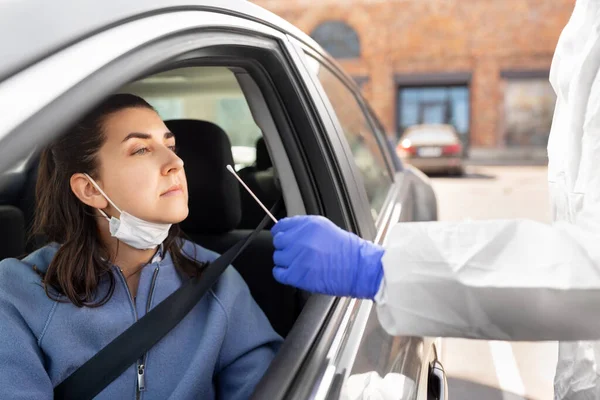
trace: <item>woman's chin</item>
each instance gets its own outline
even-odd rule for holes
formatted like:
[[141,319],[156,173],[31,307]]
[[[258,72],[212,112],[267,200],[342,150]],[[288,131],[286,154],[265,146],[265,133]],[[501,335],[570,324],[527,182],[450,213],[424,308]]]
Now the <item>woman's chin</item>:
[[186,206],[185,210],[181,210],[183,211],[171,217],[173,218],[170,218],[171,222],[168,222],[172,224],[177,224],[182,222],[188,217],[189,213],[189,211],[187,207]]
[[178,210],[172,208],[154,219],[153,218],[153,222],[167,224],[176,224],[180,223],[186,219],[189,213],[189,208],[188,210],[187,205],[184,209]]

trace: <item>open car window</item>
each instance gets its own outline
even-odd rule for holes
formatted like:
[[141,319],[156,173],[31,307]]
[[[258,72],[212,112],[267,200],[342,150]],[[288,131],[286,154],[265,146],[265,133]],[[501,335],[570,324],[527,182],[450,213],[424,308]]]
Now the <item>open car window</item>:
[[247,101],[234,74],[228,67],[210,67],[195,67],[181,68],[158,74],[135,82],[123,88],[123,92],[135,94],[144,98],[156,109],[163,120],[182,119],[191,119],[211,122],[222,128],[228,135],[232,145],[232,150],[237,170],[254,164],[256,160],[256,142],[262,135],[261,131],[254,121]]

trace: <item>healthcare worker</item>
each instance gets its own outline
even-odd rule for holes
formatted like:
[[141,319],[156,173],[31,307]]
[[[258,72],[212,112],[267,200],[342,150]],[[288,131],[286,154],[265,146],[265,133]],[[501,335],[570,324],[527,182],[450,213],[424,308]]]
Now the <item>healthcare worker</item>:
[[[340,296],[375,299],[380,323],[390,334],[403,335],[459,337],[494,340],[600,340],[600,0],[578,0],[569,22],[561,34],[549,77],[558,98],[548,146],[550,190],[554,221],[552,225],[525,220],[504,220],[449,223],[401,223],[393,227],[384,249],[343,230],[319,216],[300,216],[283,219],[274,226],[274,275],[277,280],[309,291]],[[555,399],[600,399],[600,344],[591,342],[565,342],[560,345],[558,366],[555,381]]]

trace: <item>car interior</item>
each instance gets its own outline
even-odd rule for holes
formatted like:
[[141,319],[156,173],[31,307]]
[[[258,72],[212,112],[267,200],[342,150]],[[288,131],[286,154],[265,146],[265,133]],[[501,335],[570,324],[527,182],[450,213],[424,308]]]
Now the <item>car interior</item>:
[[[253,118],[243,93],[233,73],[226,67],[195,67],[174,70],[144,78],[122,88],[119,92],[127,92],[141,96],[154,106],[176,138],[179,155],[184,162],[189,192],[189,217],[180,225],[188,239],[211,250],[222,253],[254,230],[266,214],[225,167],[235,165],[239,175],[267,208],[271,208],[283,195],[267,144]],[[254,298],[278,333],[284,337],[288,334],[307,299],[306,294],[291,287],[279,284],[272,276],[272,237],[269,230],[271,222],[235,261],[234,266],[246,281]],[[31,237],[30,233],[35,211],[35,187],[37,179],[37,153],[33,153],[13,170],[4,173],[0,185],[0,260],[10,257],[21,257],[46,244],[43,237]],[[236,147],[251,147],[257,158],[252,162],[236,160],[232,150]],[[281,205],[274,216],[281,218],[287,215],[283,201],[278,201]]]

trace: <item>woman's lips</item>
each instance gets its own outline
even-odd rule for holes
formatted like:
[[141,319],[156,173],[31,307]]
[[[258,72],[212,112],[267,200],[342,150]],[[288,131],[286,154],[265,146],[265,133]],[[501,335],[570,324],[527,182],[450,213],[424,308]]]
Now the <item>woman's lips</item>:
[[161,197],[173,196],[182,194],[183,192],[181,185],[175,185],[171,187],[168,190],[161,194]]

